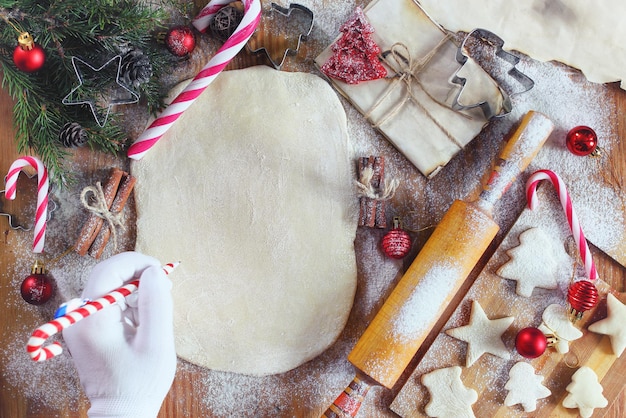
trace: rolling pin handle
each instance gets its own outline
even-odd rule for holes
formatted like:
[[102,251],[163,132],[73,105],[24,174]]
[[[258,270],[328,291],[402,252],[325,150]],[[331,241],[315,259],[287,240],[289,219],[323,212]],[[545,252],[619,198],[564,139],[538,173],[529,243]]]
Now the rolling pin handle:
[[357,414],[365,397],[370,389],[371,385],[364,376],[357,375],[337,398],[329,408],[322,414],[321,418],[354,418]]

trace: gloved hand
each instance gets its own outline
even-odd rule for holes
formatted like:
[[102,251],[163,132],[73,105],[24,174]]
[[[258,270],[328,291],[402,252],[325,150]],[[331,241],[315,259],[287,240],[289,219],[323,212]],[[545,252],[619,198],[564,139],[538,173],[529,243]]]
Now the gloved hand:
[[113,305],[95,313],[63,331],[63,335],[78,372],[82,386],[91,403],[89,417],[156,417],[163,401],[173,382],[176,366],[173,331],[173,313],[170,282],[157,259],[134,252],[126,252],[112,257],[96,265],[91,272],[83,294],[84,298],[96,299],[135,278],[141,277],[136,300],[127,300],[126,306]]

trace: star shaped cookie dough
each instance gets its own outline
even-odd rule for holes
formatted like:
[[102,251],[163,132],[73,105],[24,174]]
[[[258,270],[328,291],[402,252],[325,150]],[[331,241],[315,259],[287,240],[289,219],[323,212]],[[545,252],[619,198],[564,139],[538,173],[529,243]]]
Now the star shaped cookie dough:
[[489,353],[496,356],[506,359],[510,359],[510,353],[504,344],[501,338],[503,334],[513,321],[515,317],[507,317],[491,320],[487,317],[483,309],[477,301],[473,301],[469,324],[464,326],[447,330],[446,333],[453,337],[468,343],[466,362],[466,367],[469,367],[485,353]]
[[609,293],[607,297],[607,317],[590,325],[588,329],[593,332],[610,336],[613,353],[618,357],[620,357],[626,347],[626,305],[622,304],[614,295]]
[[519,296],[530,297],[535,287],[554,289],[559,285],[557,281],[559,265],[557,261],[561,255],[556,253],[559,247],[554,245],[551,239],[541,228],[531,228],[519,234],[520,245],[505,252],[511,258],[497,270],[496,274],[506,279],[517,281],[516,292]]

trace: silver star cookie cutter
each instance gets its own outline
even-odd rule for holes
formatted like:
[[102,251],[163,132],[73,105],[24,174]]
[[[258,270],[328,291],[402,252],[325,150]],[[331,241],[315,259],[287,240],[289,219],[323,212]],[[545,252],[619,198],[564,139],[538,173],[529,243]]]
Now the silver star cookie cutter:
[[[62,100],[63,105],[88,105],[99,127],[104,127],[108,119],[110,113],[113,106],[137,103],[140,99],[139,94],[126,86],[120,81],[121,61],[121,55],[116,55],[97,69],[83,60],[75,56],[71,57],[72,65],[79,82]],[[87,68],[93,73],[99,73],[105,70],[117,60],[117,66],[115,80],[115,89],[111,93],[117,92],[117,96],[105,98],[106,111],[103,117],[97,109],[97,100],[94,96],[99,93],[93,93],[89,95],[81,95],[80,92],[87,80],[84,73],[80,71],[79,64]]]

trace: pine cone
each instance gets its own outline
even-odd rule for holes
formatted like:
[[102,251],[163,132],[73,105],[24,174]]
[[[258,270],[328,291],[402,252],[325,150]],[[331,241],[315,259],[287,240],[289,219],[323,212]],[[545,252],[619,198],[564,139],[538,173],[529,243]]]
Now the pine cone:
[[59,138],[61,143],[66,147],[79,147],[83,145],[87,142],[88,138],[87,133],[79,123],[73,122],[65,123],[59,133]]
[[144,55],[142,51],[136,50],[131,50],[122,57],[120,67],[120,80],[129,87],[136,87],[149,81],[152,75],[152,66],[148,56]]

